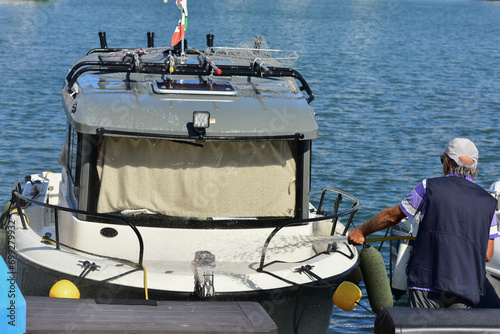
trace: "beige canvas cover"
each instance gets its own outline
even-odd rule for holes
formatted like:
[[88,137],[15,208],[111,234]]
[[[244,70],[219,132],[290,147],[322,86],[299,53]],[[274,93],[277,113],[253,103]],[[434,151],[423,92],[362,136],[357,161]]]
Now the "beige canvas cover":
[[162,139],[115,137],[104,137],[99,153],[98,170],[101,184],[98,202],[98,212],[121,212],[125,210],[145,209],[164,215],[202,218],[211,217],[294,217],[296,189],[295,191],[296,167],[290,142],[283,141],[251,142],[204,142],[198,145]]

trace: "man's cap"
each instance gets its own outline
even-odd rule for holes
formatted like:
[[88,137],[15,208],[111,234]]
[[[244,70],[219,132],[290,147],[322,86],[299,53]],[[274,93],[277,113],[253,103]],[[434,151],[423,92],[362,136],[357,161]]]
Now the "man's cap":
[[[456,138],[450,141],[446,149],[443,151],[442,156],[445,155],[457,163],[458,166],[466,168],[476,168],[478,161],[478,151],[474,143],[468,139],[464,138]],[[460,157],[465,157],[469,158],[474,161],[472,165],[467,165],[460,161]]]

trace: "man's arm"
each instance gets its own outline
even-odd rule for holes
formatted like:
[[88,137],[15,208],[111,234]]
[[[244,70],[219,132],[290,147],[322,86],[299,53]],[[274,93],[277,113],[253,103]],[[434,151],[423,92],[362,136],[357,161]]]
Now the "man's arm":
[[494,240],[496,239],[489,239],[488,241],[488,245],[486,257],[486,262],[490,262],[493,256],[494,252]]
[[395,225],[405,218],[407,217],[398,205],[391,208],[385,209],[380,212],[375,216],[360,226],[352,230],[348,235],[348,243],[355,245],[362,245],[365,241],[366,236],[378,231],[388,228]]

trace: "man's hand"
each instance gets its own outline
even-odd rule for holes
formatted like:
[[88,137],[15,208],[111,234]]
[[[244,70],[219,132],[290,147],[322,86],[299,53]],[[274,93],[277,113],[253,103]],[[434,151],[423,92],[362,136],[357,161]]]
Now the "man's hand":
[[405,218],[406,216],[399,206],[397,205],[394,207],[383,210],[371,219],[366,222],[360,226],[352,230],[348,235],[348,243],[355,245],[362,245],[365,241],[367,236],[373,233],[390,227],[395,225]]
[[361,226],[352,230],[348,235],[348,243],[356,246],[361,245],[364,243],[366,238],[365,237],[361,231]]

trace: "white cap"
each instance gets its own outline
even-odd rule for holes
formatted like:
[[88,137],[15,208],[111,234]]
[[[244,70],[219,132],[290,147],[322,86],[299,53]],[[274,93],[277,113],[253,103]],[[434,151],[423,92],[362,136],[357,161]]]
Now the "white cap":
[[[468,139],[464,138],[455,138],[448,144],[447,148],[443,151],[442,156],[445,155],[457,163],[458,166],[466,168],[473,168],[477,166],[478,160],[478,151],[474,143]],[[474,161],[473,162],[472,165],[467,165],[462,162],[459,158],[466,157]]]

